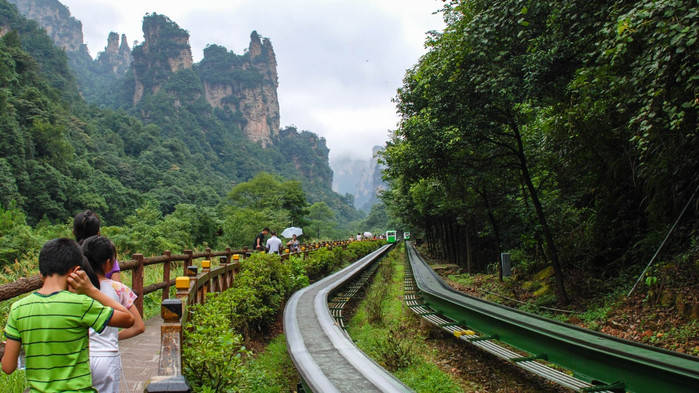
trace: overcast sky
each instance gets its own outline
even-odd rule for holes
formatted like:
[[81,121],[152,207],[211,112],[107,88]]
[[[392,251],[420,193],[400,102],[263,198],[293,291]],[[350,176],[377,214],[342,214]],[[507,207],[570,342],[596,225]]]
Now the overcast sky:
[[83,25],[84,38],[93,57],[105,47],[109,31],[127,34],[130,45],[136,40],[143,41],[141,23],[145,12],[155,12],[167,15],[181,27],[189,31],[194,60],[199,61],[206,44],[217,43],[240,55],[248,47],[251,30],[271,39],[277,57],[279,78],[279,96],[282,126],[295,125],[300,129],[312,131],[326,138],[333,159],[347,155],[357,158],[369,158],[373,145],[382,144],[387,138],[389,129],[394,129],[397,121],[394,105],[391,101],[401,83],[405,70],[414,64],[424,52],[425,33],[430,30],[441,30],[444,26],[440,15],[435,13],[443,3],[439,0],[206,0],[188,1],[166,0],[60,0]]

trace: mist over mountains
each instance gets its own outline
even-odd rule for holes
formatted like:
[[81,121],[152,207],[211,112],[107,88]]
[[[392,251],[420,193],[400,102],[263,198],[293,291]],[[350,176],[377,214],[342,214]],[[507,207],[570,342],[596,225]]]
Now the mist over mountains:
[[332,165],[334,169],[334,174],[332,187],[334,191],[344,195],[349,194],[353,196],[354,206],[363,211],[368,212],[374,204],[378,203],[378,193],[386,188],[386,185],[382,178],[383,165],[378,162],[378,153],[384,149],[380,146],[374,146],[372,149],[372,155],[370,159],[366,160],[357,159],[347,156],[338,158],[332,161]]

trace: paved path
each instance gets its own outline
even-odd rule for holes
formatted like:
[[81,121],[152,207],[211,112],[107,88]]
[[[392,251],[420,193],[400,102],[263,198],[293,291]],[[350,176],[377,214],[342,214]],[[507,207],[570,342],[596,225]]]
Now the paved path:
[[159,358],[160,344],[160,328],[162,324],[162,318],[158,315],[145,321],[145,333],[127,340],[121,341],[119,345],[122,358],[122,363],[126,381],[122,378],[120,391],[123,393],[138,393],[143,392],[144,386],[148,379],[157,372]]

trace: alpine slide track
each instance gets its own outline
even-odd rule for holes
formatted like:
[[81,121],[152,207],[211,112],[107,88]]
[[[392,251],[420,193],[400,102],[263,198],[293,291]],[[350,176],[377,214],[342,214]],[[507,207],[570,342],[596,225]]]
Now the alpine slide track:
[[[675,393],[699,391],[699,358],[632,342],[545,318],[464,294],[449,287],[418,254],[410,243],[405,245],[408,257],[404,286],[405,305],[422,319],[462,341],[522,369],[577,392],[630,392]],[[235,251],[229,249],[217,252],[208,250],[198,253],[186,251],[180,256],[166,251],[163,255],[149,258],[134,253],[133,260],[119,263],[122,271],[131,271],[131,286],[139,297],[136,304],[143,315],[143,295],[162,289],[161,317],[146,321],[146,333],[120,344],[126,378],[122,392],[187,392],[191,390],[182,372],[182,327],[188,319],[188,306],[206,301],[206,293],[223,291],[231,286],[241,265],[251,253],[246,249]],[[379,261],[393,246],[388,243],[341,270],[294,293],[287,303],[284,313],[284,326],[289,354],[301,377],[300,389],[309,392],[413,392],[357,348],[344,330],[343,309],[369,280]],[[0,286],[0,302],[37,290],[41,285],[40,277],[34,276]],[[143,287],[144,269],[152,265],[162,265],[163,281]],[[304,257],[320,247],[345,247],[347,242],[306,244],[298,254]],[[171,270],[180,263],[186,275],[170,279]],[[177,289],[175,298],[169,298],[172,285]],[[213,258],[218,258],[218,266],[212,266]]]

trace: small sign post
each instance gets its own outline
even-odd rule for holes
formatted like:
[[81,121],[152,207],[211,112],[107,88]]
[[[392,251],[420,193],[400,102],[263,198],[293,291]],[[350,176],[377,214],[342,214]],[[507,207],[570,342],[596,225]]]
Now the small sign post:
[[502,273],[503,277],[509,277],[511,274],[511,266],[510,253],[501,253],[501,259]]

